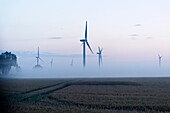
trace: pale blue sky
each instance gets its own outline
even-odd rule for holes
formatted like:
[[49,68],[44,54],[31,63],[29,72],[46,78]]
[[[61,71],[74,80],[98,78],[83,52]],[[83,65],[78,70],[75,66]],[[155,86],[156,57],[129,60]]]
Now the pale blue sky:
[[[105,58],[104,59],[105,62],[115,62],[119,61],[130,62],[157,62],[157,54],[160,53],[163,57],[164,61],[167,66],[170,59],[170,31],[169,33],[170,25],[170,6],[170,0],[0,0],[0,50],[17,51],[36,51],[38,46],[39,46],[42,53],[48,52],[59,55],[69,55],[74,54],[79,55],[82,53],[82,49],[80,39],[84,37],[85,21],[88,20],[88,36],[89,42],[95,54],[97,51],[97,47],[102,45]],[[48,39],[52,37],[63,37],[60,39]],[[92,61],[97,61],[97,58],[92,57]],[[91,54],[89,50],[86,51],[89,56]],[[136,26],[136,24],[140,24],[140,26]]]

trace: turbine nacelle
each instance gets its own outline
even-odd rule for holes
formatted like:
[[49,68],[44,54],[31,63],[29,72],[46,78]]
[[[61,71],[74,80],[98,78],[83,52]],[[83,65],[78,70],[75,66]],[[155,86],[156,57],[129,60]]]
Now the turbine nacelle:
[[82,42],[86,42],[88,40],[83,39],[79,40]]

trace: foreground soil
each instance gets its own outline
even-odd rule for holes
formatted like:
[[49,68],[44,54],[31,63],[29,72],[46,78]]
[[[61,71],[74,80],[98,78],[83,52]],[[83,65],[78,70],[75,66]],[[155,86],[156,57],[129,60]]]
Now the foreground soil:
[[83,113],[91,113],[89,112],[96,113],[122,113],[131,112],[135,113],[140,112],[156,113],[161,112],[166,112],[166,113],[170,112],[170,78],[93,78],[89,79],[84,79],[0,79],[0,112],[3,113]]

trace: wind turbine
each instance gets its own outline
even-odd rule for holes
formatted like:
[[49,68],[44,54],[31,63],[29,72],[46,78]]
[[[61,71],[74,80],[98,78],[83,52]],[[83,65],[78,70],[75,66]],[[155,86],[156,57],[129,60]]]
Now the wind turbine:
[[102,59],[102,55],[101,55],[103,48],[101,50],[100,47],[98,47],[99,52],[97,52],[97,53],[99,57],[98,61],[99,60],[98,64],[99,62],[99,66],[100,68],[100,63],[102,63],[103,65]]
[[52,68],[53,60],[54,59],[51,59],[50,64],[51,64],[51,68]]
[[162,55],[161,57],[158,53],[159,61],[159,68],[161,65]]
[[39,65],[39,61],[40,59],[43,63],[44,62],[39,56],[39,48],[38,46],[37,58],[36,56],[37,62],[37,64],[33,67],[36,68],[41,68],[43,67]]
[[84,68],[86,64],[86,60],[85,57],[86,59],[85,50],[85,45],[87,44],[88,47],[92,53],[93,55],[93,52],[87,40],[87,21],[86,21],[85,34],[85,39],[81,39],[80,42],[82,42],[83,46],[83,64]]
[[72,68],[73,64],[73,58],[70,65]]

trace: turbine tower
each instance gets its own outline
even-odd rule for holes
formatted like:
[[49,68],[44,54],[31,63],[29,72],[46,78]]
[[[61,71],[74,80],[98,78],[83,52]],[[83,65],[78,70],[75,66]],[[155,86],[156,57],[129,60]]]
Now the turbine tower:
[[51,59],[50,64],[51,64],[51,68],[52,68],[53,60],[54,59]]
[[39,48],[38,46],[37,58],[36,56],[37,62],[37,64],[33,67],[36,68],[41,68],[43,67],[39,65],[39,61],[40,59],[43,63],[43,61],[39,56]]
[[84,68],[86,65],[86,61],[85,48],[86,43],[88,47],[92,53],[93,55],[93,52],[87,40],[87,21],[86,21],[85,34],[85,39],[81,39],[80,42],[82,42],[83,46],[83,64]]
[[103,64],[102,59],[102,55],[101,55],[103,48],[101,50],[100,47],[98,47],[99,52],[97,52],[97,53],[99,57],[98,58],[99,68],[101,63]]
[[158,53],[159,61],[159,68],[161,65],[162,55],[161,57]]

